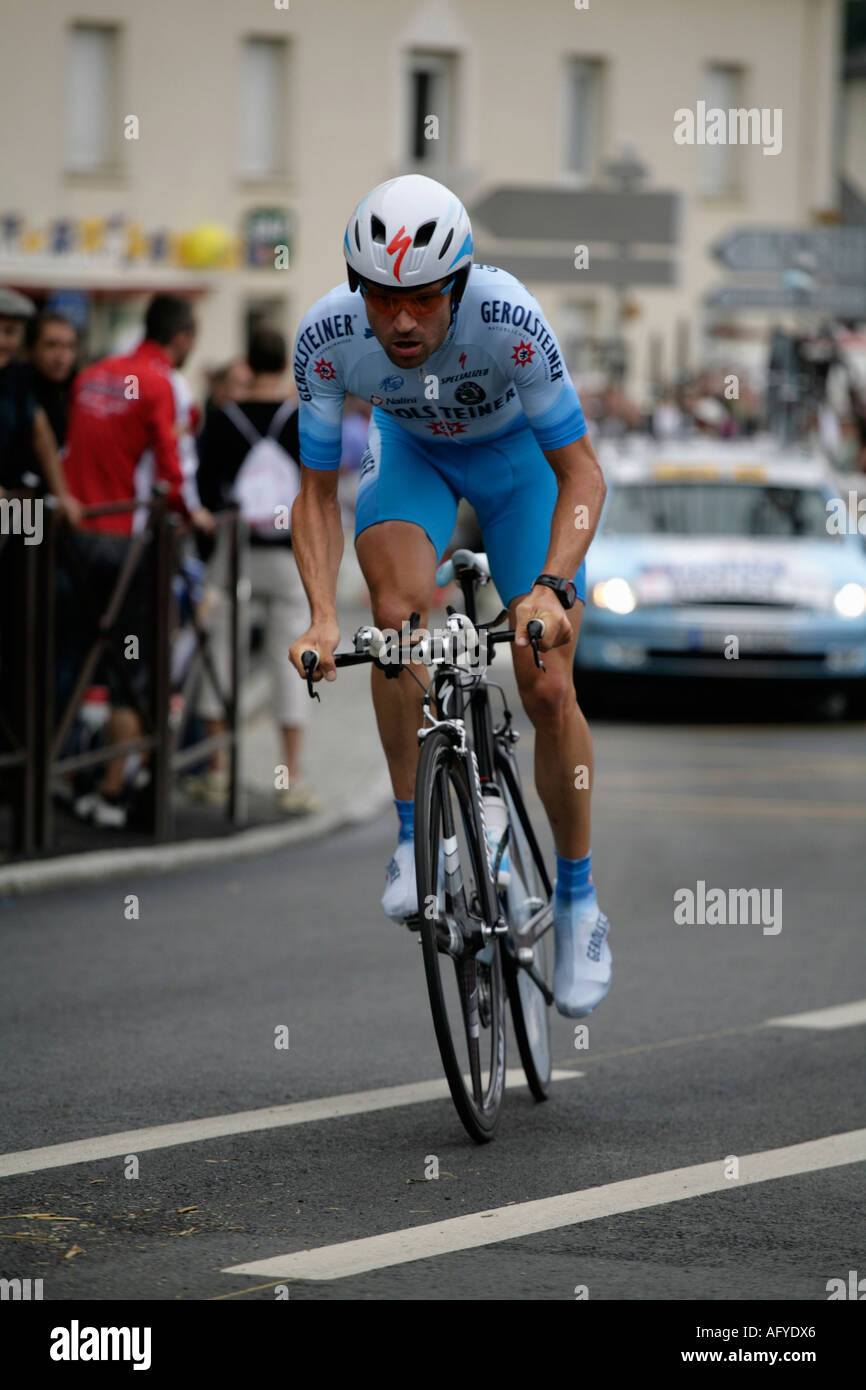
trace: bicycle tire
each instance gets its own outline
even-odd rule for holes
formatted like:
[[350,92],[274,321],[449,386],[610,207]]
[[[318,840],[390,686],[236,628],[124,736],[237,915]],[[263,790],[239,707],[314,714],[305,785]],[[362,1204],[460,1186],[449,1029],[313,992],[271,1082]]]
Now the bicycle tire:
[[[415,838],[419,920],[427,984],[437,1042],[453,1102],[468,1134],[477,1144],[491,1141],[498,1127],[505,1085],[506,997],[499,937],[493,937],[482,952],[468,951],[456,958],[444,949],[446,941],[453,946],[455,929],[465,941],[482,920],[477,889],[481,874],[489,874],[486,843],[479,835],[472,804],[467,765],[444,730],[435,730],[423,741],[418,768],[415,797]],[[440,847],[446,859],[440,884]],[[464,1070],[468,1061],[469,1085]],[[452,927],[446,927],[445,913]]]
[[[539,1102],[547,1099],[552,1073],[552,1049],[550,1008],[541,992],[524,969],[518,963],[512,949],[504,950],[504,974],[511,1010],[513,1028],[523,1069],[532,1095]],[[509,923],[511,943],[515,938],[515,928],[526,913],[522,905],[530,898],[548,903],[551,897],[549,881],[540,853],[527,836],[517,806],[517,797],[522,803],[522,791],[517,765],[511,754],[498,747],[496,753],[497,776],[510,814],[509,855],[511,882],[504,891],[506,917]],[[553,928],[548,928],[534,945],[534,967],[551,990],[554,962]]]

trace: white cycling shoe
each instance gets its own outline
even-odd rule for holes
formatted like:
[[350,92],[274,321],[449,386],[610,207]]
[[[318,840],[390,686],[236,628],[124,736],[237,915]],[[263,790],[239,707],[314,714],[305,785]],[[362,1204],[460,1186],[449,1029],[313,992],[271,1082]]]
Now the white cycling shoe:
[[386,868],[386,884],[381,901],[383,909],[388,917],[395,921],[401,921],[416,914],[418,910],[414,844],[414,840],[401,840]]
[[[417,885],[414,846],[414,840],[400,841],[386,869],[386,885],[381,901],[383,909],[388,917],[398,922],[418,914]],[[439,904],[445,904],[445,861],[443,849],[439,847]]]
[[555,967],[553,987],[556,1007],[559,1013],[569,1018],[581,1018],[592,1012],[609,992],[612,976],[612,958],[608,941],[609,921],[601,911],[594,892],[580,902],[563,907],[554,900]]

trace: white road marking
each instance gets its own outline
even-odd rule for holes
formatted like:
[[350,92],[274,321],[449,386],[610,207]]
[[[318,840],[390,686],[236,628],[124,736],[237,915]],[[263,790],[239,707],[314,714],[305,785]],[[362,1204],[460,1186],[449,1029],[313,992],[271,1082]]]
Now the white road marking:
[[866,1160],[866,1128],[783,1148],[740,1156],[740,1177],[735,1180],[725,1178],[725,1159],[533,1201],[507,1206],[375,1236],[281,1255],[223,1269],[226,1274],[328,1281],[463,1250],[485,1246],[622,1213],[670,1203],[772,1180]]
[[866,1024],[866,999],[845,1004],[767,1020],[766,1026],[780,1026],[824,1030],[829,1030]]
[[[255,1110],[149,1127],[24,1151],[0,1155],[0,1177],[25,1173],[230,1136],[321,1121],[443,1099],[450,1095],[446,1080],[439,1079],[321,1098]],[[515,1087],[526,1084],[522,1069],[507,1069],[506,1086]],[[552,1079],[556,1082],[583,1076],[578,1070],[553,1070]]]

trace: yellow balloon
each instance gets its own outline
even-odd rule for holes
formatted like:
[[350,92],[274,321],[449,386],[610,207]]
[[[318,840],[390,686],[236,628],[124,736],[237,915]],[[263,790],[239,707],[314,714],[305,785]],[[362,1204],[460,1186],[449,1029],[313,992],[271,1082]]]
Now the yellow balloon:
[[232,238],[230,233],[218,224],[204,223],[182,235],[179,248],[181,263],[189,268],[204,269],[213,268],[224,264],[230,255],[232,247]]

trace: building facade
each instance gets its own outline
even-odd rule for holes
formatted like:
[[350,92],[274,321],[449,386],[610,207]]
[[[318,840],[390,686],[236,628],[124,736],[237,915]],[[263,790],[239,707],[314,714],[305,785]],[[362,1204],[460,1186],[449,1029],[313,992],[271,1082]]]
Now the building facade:
[[[51,0],[4,0],[0,57],[0,281],[64,306],[87,322],[89,348],[102,351],[130,338],[146,295],[159,288],[196,294],[202,331],[191,370],[241,351],[250,325],[271,321],[291,335],[307,305],[342,278],[341,234],[352,206],[373,184],[402,171],[421,170],[453,186],[471,209],[497,187],[585,189],[604,182],[606,165],[626,148],[647,168],[643,188],[673,190],[680,196],[679,244],[664,250],[675,262],[674,284],[612,286],[588,281],[567,245],[548,245],[541,225],[525,245],[503,244],[478,221],[478,258],[504,264],[526,252],[546,254],[562,269],[530,283],[563,342],[570,368],[582,374],[606,363],[605,352],[621,333],[628,347],[628,379],[634,390],[698,364],[714,326],[703,297],[723,276],[709,249],[730,227],[769,224],[802,228],[837,215],[839,170],[840,0],[534,0],[181,0]],[[706,110],[770,112],[748,144],[701,140],[701,101]],[[677,141],[677,111],[696,114],[692,141]],[[610,256],[611,248],[589,242],[589,258]],[[575,225],[574,247],[587,241]]]

